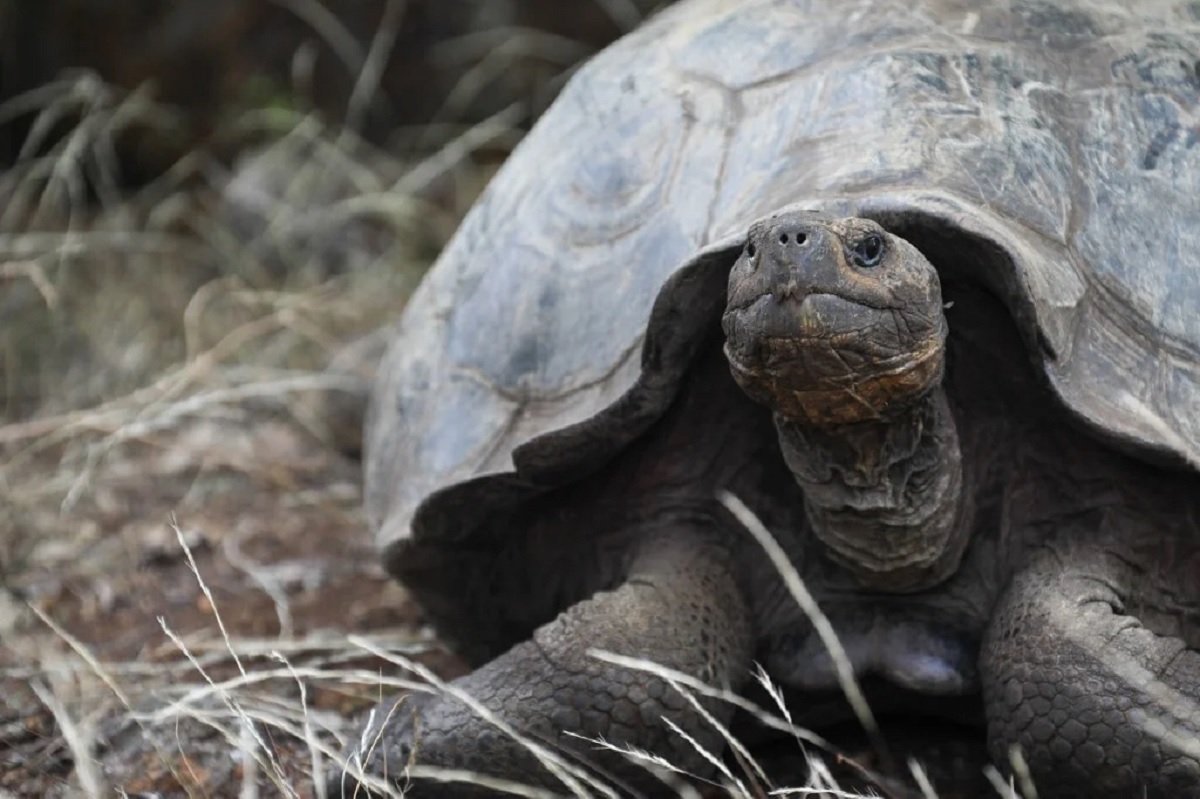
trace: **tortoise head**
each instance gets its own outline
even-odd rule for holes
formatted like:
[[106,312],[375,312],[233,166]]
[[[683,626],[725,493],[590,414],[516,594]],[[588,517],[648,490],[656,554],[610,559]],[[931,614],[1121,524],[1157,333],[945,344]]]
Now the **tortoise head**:
[[790,420],[822,427],[885,419],[920,400],[942,377],[947,329],[936,270],[915,247],[864,218],[833,219],[810,211],[787,211],[756,222],[750,229],[745,247],[730,272],[723,326],[726,338],[725,351],[735,378],[747,395]]

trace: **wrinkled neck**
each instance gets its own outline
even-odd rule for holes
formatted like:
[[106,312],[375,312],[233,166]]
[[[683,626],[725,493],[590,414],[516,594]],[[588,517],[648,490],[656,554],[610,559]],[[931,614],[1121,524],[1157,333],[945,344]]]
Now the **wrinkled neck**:
[[839,426],[817,427],[776,414],[775,421],[783,457],[804,492],[808,517],[818,538],[826,545],[831,556],[847,568],[867,587],[888,591],[913,591],[929,587],[947,578],[957,566],[966,544],[969,525],[964,523],[962,460],[956,428],[943,389],[939,386],[894,418]]

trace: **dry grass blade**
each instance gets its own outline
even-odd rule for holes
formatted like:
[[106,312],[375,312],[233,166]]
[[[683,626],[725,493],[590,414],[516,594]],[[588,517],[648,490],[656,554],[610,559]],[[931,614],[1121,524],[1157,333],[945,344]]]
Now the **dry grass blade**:
[[381,19],[362,67],[359,71],[347,107],[345,127],[351,130],[358,130],[378,90],[380,81],[399,30],[406,4],[403,0],[388,0]]
[[671,787],[681,797],[694,795],[698,797],[698,793],[687,783],[670,779],[670,775],[677,775],[718,788],[719,784],[711,780],[700,777],[676,765],[663,756],[628,744],[616,744],[601,737],[589,737],[568,731],[569,736],[594,745],[599,749],[617,754],[626,760],[646,770]]
[[1007,783],[994,766],[989,765],[984,768],[984,775],[990,785],[1002,799],[1021,799],[1011,782]]
[[174,401],[176,397],[213,369],[219,361],[235,352],[252,340],[278,329],[282,322],[274,315],[237,329],[187,367],[172,372],[152,386],[92,409],[0,427],[0,445],[40,438],[35,447],[13,456],[6,468],[11,468],[20,459],[86,432],[103,431],[114,437],[104,447],[166,428],[185,417],[218,405],[239,405],[253,399],[277,399],[292,393],[322,391],[357,391],[361,389],[361,380],[347,375],[303,373],[277,379],[269,372],[267,380],[249,380],[238,386],[216,389]]
[[[231,638],[232,643],[244,657],[273,656],[277,653],[309,653],[324,651],[331,653],[330,662],[358,657],[357,651],[345,649],[345,636],[329,631],[314,631],[304,636],[290,639],[272,638]],[[382,631],[371,635],[359,634],[362,638],[373,641],[377,647],[409,655],[425,654],[436,648],[435,643],[428,630],[419,632],[399,631],[394,632]],[[227,651],[224,642],[197,641],[192,644],[193,651],[205,652],[217,648],[223,653]],[[137,664],[129,664],[135,668]]]
[[54,310],[58,304],[58,292],[48,278],[42,264],[37,260],[0,262],[0,280],[10,280],[22,278],[29,280],[36,288],[46,304],[47,309]]
[[101,680],[108,687],[121,703],[129,712],[133,713],[133,705],[129,696],[119,684],[107,668],[96,659],[90,649],[64,629],[41,609],[31,602],[27,607],[48,627],[53,631],[56,636],[68,645]]
[[[639,670],[658,674],[691,705],[692,709],[705,723],[716,731],[720,737],[738,756],[739,762],[751,769],[750,777],[769,783],[766,773],[737,738],[679,682],[667,676],[650,661],[637,661]],[[734,774],[720,757],[703,746],[694,737],[683,730],[671,718],[659,717],[663,722],[718,772],[734,785],[741,795],[746,797],[762,795],[756,783],[752,794]],[[575,735],[612,751],[618,752],[634,762],[655,766],[714,785],[711,780],[698,777],[676,766],[661,756],[629,746],[621,747],[600,739],[587,738]],[[591,649],[588,654],[594,656],[611,654]],[[604,658],[612,663],[614,659]]]
[[642,20],[642,13],[633,0],[595,0],[596,4],[603,10],[622,31],[630,31],[639,25]]
[[[225,734],[231,743],[241,751],[268,769],[268,775],[283,795],[296,796],[296,791],[289,783],[271,748],[259,732],[250,716],[233,695],[216,688],[216,682],[194,657],[185,643],[169,626],[164,618],[159,617],[159,622],[161,629],[189,661],[204,680],[211,685],[231,715],[239,721],[239,726],[236,734]],[[192,718],[199,718],[194,713]]]
[[274,606],[279,628],[279,638],[290,639],[294,636],[294,624],[291,606],[285,587],[272,574],[272,569],[258,562],[244,553],[239,540],[243,535],[235,534],[222,539],[222,550],[227,562],[245,574],[265,593],[269,596]]
[[[210,607],[220,632],[221,636],[239,671],[244,678],[247,673],[245,667],[233,646],[216,602],[207,584],[202,578],[195,560],[193,552],[175,518],[171,518],[170,526],[176,536],[177,542],[185,554],[188,566],[194,576]],[[185,648],[184,652],[191,658],[190,653]],[[197,668],[203,674],[203,668]]]
[[48,255],[70,256],[103,253],[161,256],[180,254],[180,240],[172,235],[151,231],[88,230],[74,232],[68,237],[62,232],[49,233],[28,231],[19,233],[0,233],[0,257],[12,259],[33,259]]
[[357,75],[362,72],[367,57],[359,43],[333,12],[317,0],[271,0],[278,5],[289,10],[308,25],[321,36],[341,61],[350,74]]
[[1033,782],[1032,776],[1020,746],[1012,743],[1008,751],[1009,762],[1021,792],[1023,799],[1038,799],[1038,794]]
[[403,196],[420,194],[438,177],[463,160],[470,153],[504,136],[511,136],[525,113],[519,103],[514,103],[481,122],[471,127],[439,149],[433,156],[424,160],[389,187],[388,192]]
[[[316,679],[344,684],[381,685],[403,691],[431,693],[435,690],[425,683],[397,678],[382,677],[373,671],[361,669],[329,670],[293,666],[289,664],[286,669],[261,669],[223,681],[212,681],[191,687],[185,694],[149,713],[135,713],[132,717],[156,724],[167,723],[183,713],[189,708],[200,706],[206,699],[230,695],[236,691],[264,683],[285,679]],[[204,669],[204,664],[195,659],[193,669]]]
[[[236,748],[241,746],[242,736],[247,722],[280,732],[295,739],[302,739],[305,729],[276,714],[256,707],[251,703],[244,703],[237,714],[232,717],[237,724],[231,728],[227,723],[231,717],[228,712],[193,708],[179,717],[199,723],[215,731],[231,745]],[[317,748],[322,756],[342,765],[348,774],[352,774],[365,788],[373,792],[391,797],[403,796],[385,781],[368,774],[354,771],[354,765],[343,761],[339,753],[316,737],[311,744]],[[281,789],[282,794],[293,795],[299,792],[290,786]],[[248,752],[250,756],[258,759],[262,766],[261,756],[255,752]]]
[[[518,49],[522,56],[539,58],[566,66],[577,63],[592,53],[592,48],[574,39],[543,30],[520,26],[497,26],[489,29],[469,32],[437,43],[431,50],[431,58],[440,64],[448,67],[459,66],[482,59],[506,43],[517,39],[518,45],[507,45]],[[431,135],[438,130],[436,126],[421,132]]]
[[442,680],[426,667],[407,658],[381,650],[371,642],[356,636],[348,636],[349,642],[380,658],[388,661],[416,674],[440,692],[460,702],[482,719],[495,727],[529,751],[540,764],[576,796],[585,799],[589,796],[584,786],[612,799],[617,799],[616,792],[601,783],[551,750],[519,732],[472,696],[453,685]]
[[704,696],[726,702],[748,713],[764,726],[787,734],[829,751],[836,751],[831,743],[815,733],[792,724],[790,718],[785,720],[770,713],[753,702],[729,690],[712,687],[690,675],[647,660],[620,655],[602,650],[590,649],[588,655],[615,665],[653,674],[667,681],[683,685]]
[[793,598],[809,620],[833,661],[839,685],[856,716],[886,765],[892,762],[889,750],[882,736],[877,722],[856,679],[853,667],[831,624],[819,607],[786,554],[763,524],[738,497],[724,491],[719,494],[719,500],[752,536],[769,557]]
[[[239,791],[239,799],[257,799],[258,795],[257,779],[258,775],[258,759],[252,756],[256,742],[252,734],[252,728],[248,725],[243,725],[241,729],[241,736],[238,742],[238,751],[245,755],[252,755],[243,759],[243,767],[241,783]],[[293,791],[288,795],[296,795]]]
[[[86,459],[63,498],[62,508],[69,511],[84,493],[103,459],[117,446],[130,441],[144,439],[157,432],[170,428],[186,418],[226,407],[237,407],[251,399],[277,402],[293,392],[333,390],[356,390],[359,382],[353,378],[337,375],[307,374],[280,380],[267,380],[227,389],[218,389],[192,395],[170,403],[163,403],[161,407],[150,406],[143,409],[138,419],[129,420],[118,417],[110,422],[101,416],[91,418],[83,417],[82,424],[93,431],[103,429],[109,425],[116,425],[108,435],[86,447]],[[52,434],[41,443],[47,445],[59,437]],[[37,452],[35,447],[27,452]]]
[[[127,714],[140,726],[141,722],[137,720],[131,698],[110,672],[94,655],[89,648],[63,628],[56,621],[35,605],[29,603],[28,608],[61,640],[67,644],[70,648],[116,697]],[[169,772],[175,775],[178,784],[185,786],[189,797],[194,796],[189,781],[184,779],[177,769],[173,761],[158,745],[150,735],[145,738],[150,741],[160,763],[164,764]]]
[[468,784],[511,795],[527,797],[529,799],[560,799],[561,794],[521,783],[471,771],[413,765],[408,770],[409,775],[413,778],[449,783]]
[[834,787],[822,786],[817,787],[783,788],[772,791],[769,796],[783,796],[816,797],[820,799],[877,799],[872,795],[864,795],[860,793],[847,791]]
[[[841,763],[851,768],[862,777],[877,785],[884,781],[879,776],[855,761],[839,753],[828,743],[816,738],[814,734],[808,732],[808,736],[793,735],[800,749],[801,753],[810,764],[816,762],[816,758],[805,746],[805,742],[818,742],[827,752],[836,753]],[[768,694],[778,709],[786,725],[795,729],[790,709],[787,705],[781,688],[772,680],[761,664],[756,664],[755,679]]]
[[[782,690],[771,678],[765,669],[761,664],[755,663],[754,679],[767,693],[778,709],[785,724],[789,727],[794,727],[793,719],[790,710],[784,698]],[[806,753],[804,745],[805,739],[797,735],[793,735],[799,745],[802,753]]]
[[[677,682],[670,680],[668,684],[692,706],[694,712],[702,718],[707,725],[714,729],[736,757],[737,761],[746,771],[746,775],[752,782],[752,790],[747,790],[740,781],[727,773],[733,783],[750,796],[760,796],[762,792],[761,783],[770,786],[771,782],[765,771],[748,750],[731,732],[726,726],[713,716],[711,712],[700,703],[693,694]],[[722,773],[726,774],[726,768],[723,764],[719,769]]]
[[[809,791],[808,795],[824,795],[821,791],[840,790],[822,762],[804,749],[804,744],[811,744],[837,757],[841,763],[851,768],[865,780],[881,785],[885,782],[881,777],[841,754],[837,747],[812,731],[796,726],[779,689],[759,666],[756,677],[781,709],[781,716],[776,716],[738,694],[710,686],[692,676],[647,660],[620,655],[602,650],[588,650],[588,656],[619,666],[652,674],[669,683],[678,690],[696,707],[695,699],[690,692],[730,704],[745,712],[767,728],[782,732],[796,739],[806,760],[810,764],[811,784],[802,788],[775,789],[768,771],[757,764],[746,747],[725,727],[716,722],[702,707],[697,708],[718,731],[738,760],[748,768],[748,772],[767,784],[765,789],[769,795],[776,795],[780,790]],[[840,795],[861,799],[861,795],[842,791]],[[746,795],[760,796],[755,785],[755,792]],[[614,749],[612,744],[605,742],[606,748]],[[743,785],[738,788],[745,793],[747,787]],[[690,691],[683,691],[681,686],[686,686]]]
[[[217,687],[216,683],[186,645],[167,624],[165,618],[159,617],[159,625],[201,676],[214,690],[226,706],[241,722],[236,742],[239,751],[247,755],[246,772],[255,768],[251,764],[267,766],[268,776],[281,793],[287,796],[299,796],[290,784],[272,749],[260,734],[252,721],[232,694]],[[176,520],[172,517],[170,525],[185,556],[189,568],[208,603],[226,647],[242,677],[247,677],[247,671],[232,642],[216,601],[197,565],[192,550]],[[257,792],[256,775],[244,773],[240,794],[248,799]]]
[[739,797],[750,797],[743,783],[733,775],[731,771],[721,758],[704,747],[692,736],[680,728],[675,722],[668,718],[663,718],[664,722],[677,736],[681,738],[719,773],[727,779],[737,790]]
[[312,728],[308,701],[307,686],[304,680],[286,657],[276,651],[272,656],[286,667],[293,678],[299,691],[301,710],[303,721],[303,739],[308,747],[311,767],[310,774],[313,783],[316,799],[326,799],[324,758],[316,736]]
[[923,799],[937,799],[937,794],[923,767],[914,759],[910,758],[907,762],[908,767],[922,795]]
[[81,228],[87,186],[91,187],[104,208],[114,209],[121,203],[115,141],[120,134],[135,126],[164,132],[178,126],[178,116],[151,101],[146,87],[129,92],[113,89],[93,73],[84,71],[68,79],[17,97],[0,108],[0,119],[37,111],[14,167],[0,176],[0,192],[9,195],[0,216],[0,230],[19,230],[25,224],[43,224],[65,205],[67,213],[66,229],[60,236],[68,241],[71,233]]
[[9,98],[0,104],[0,125],[5,125],[15,119],[30,113],[36,112],[49,106],[66,94],[70,93],[76,85],[76,79],[69,77],[65,77],[58,80],[48,82],[40,86]]
[[93,757],[94,735],[74,722],[64,705],[42,681],[33,681],[29,685],[39,699],[52,713],[73,757],[75,766],[74,771],[84,795],[92,799],[98,799],[107,793],[103,778]]
[[437,122],[461,118],[471,103],[481,95],[500,77],[510,70],[515,62],[527,54],[520,39],[505,39],[473,66],[463,74],[447,94],[440,109],[434,118]]

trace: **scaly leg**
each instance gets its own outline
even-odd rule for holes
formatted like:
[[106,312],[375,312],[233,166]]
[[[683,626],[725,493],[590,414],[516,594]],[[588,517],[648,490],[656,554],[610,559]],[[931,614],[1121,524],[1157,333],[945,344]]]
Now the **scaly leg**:
[[[650,660],[718,685],[738,686],[749,672],[752,643],[751,623],[746,602],[731,570],[729,552],[708,533],[674,530],[647,534],[623,585],[572,606],[521,644],[453,683],[522,733],[552,748],[567,751],[572,762],[590,762],[600,771],[634,786],[652,785],[646,772],[567,733],[629,745],[661,755],[681,767],[703,771],[711,767],[661,720],[666,716],[715,753],[723,748],[718,736],[666,682],[643,672],[617,667],[587,655],[592,648]],[[401,781],[404,766],[410,762],[493,775],[530,784],[563,788],[522,746],[449,695],[405,700],[392,712],[395,699],[376,708],[375,719],[391,716],[365,769]],[[330,781],[330,795],[352,794],[351,781],[336,773]],[[442,784],[432,791],[437,796],[471,795],[469,789]],[[717,716],[728,721],[728,708],[712,708]],[[374,740],[377,730],[368,730],[364,740]]]
[[1043,799],[1073,797],[1200,798],[1200,653],[1179,637],[1157,635],[1140,622],[1132,598],[1139,579],[1131,565],[1098,547],[1075,546],[1041,550],[1027,569],[1017,576],[999,605],[984,643],[981,663],[988,720],[989,745],[996,763],[1008,763],[1010,746],[1017,745],[1030,768],[1035,786]]

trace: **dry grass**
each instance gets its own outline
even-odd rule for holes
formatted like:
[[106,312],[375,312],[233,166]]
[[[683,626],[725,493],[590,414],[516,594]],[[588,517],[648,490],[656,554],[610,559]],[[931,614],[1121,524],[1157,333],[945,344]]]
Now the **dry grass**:
[[[313,116],[271,109],[245,115],[224,136],[245,139],[241,160],[230,166],[197,151],[136,192],[122,188],[115,143],[129,131],[168,136],[179,120],[143,91],[123,92],[88,74],[72,75],[0,106],[0,122],[19,114],[37,114],[23,157],[0,180],[0,520],[0,741],[0,794],[101,796],[138,791],[190,796],[324,795],[319,775],[338,767],[386,795],[402,795],[395,782],[373,780],[343,758],[356,732],[353,713],[392,691],[445,692],[525,744],[574,797],[617,796],[615,789],[537,742],[523,737],[443,678],[458,668],[405,608],[405,596],[374,567],[360,520],[357,467],[340,454],[367,385],[378,340],[369,335],[392,317],[495,167],[476,153],[504,151],[517,141],[528,110],[519,103],[477,125],[457,125],[456,113],[518,54],[532,51],[568,66],[587,53],[578,44],[535,31],[478,34],[445,46],[443,57],[462,66],[462,78],[433,123],[409,138],[404,157],[372,147],[353,132],[370,101],[403,4],[392,2],[374,42],[360,47],[318,3],[289,1],[360,73],[346,125],[332,127]],[[771,710],[651,664],[598,652],[595,656],[660,675],[704,714],[700,696],[733,703],[761,724],[793,737],[810,776],[803,786],[786,787],[726,728],[707,715],[734,756],[705,752],[717,776],[701,780],[650,752],[624,750],[681,796],[846,796],[824,763],[838,754],[826,740],[794,725],[780,691],[762,671],[757,677],[775,705]],[[471,781],[519,796],[549,796],[545,789],[413,765],[410,778]],[[896,796],[934,795],[917,766],[910,787],[862,772]],[[624,26],[637,21],[631,0],[603,0],[603,8]],[[874,722],[864,702],[857,704],[867,730]]]
[[[414,685],[382,677],[343,635],[357,626],[382,627],[370,640],[390,651],[433,652],[429,634],[415,626],[401,591],[387,587],[371,557],[359,513],[358,469],[338,448],[356,445],[357,418],[381,339],[372,334],[390,320],[488,177],[496,157],[520,138],[520,107],[475,125],[442,125],[444,140],[402,156],[364,143],[349,126],[330,127],[314,116],[270,112],[246,117],[241,159],[229,166],[197,151],[134,193],[121,190],[115,142],[134,127],[146,136],[169,130],[175,118],[141,92],[126,93],[81,73],[0,106],[0,118],[36,112],[29,144],[14,167],[0,177],[0,409],[0,585],[2,788],[20,795],[106,795],[115,787],[206,795],[300,795],[345,747],[355,698]],[[395,10],[367,52],[353,107],[368,106]],[[357,611],[323,608],[319,596],[364,581]]]

